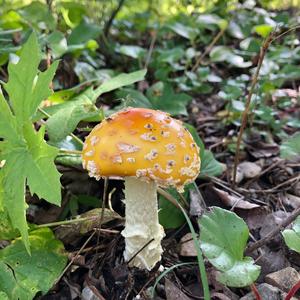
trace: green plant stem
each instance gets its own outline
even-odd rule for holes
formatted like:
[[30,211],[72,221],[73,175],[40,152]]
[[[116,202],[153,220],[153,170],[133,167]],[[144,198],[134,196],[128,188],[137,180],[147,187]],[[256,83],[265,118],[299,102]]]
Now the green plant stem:
[[[70,136],[74,139],[79,143],[82,145],[84,144],[82,140],[78,138],[75,134],[71,133],[70,132]],[[49,118],[52,116],[49,114],[41,108],[39,107],[38,106],[38,111],[40,112],[48,118]]]
[[274,37],[275,32],[272,32],[266,39],[263,44],[260,50],[259,58],[255,74],[254,74],[251,85],[246,102],[245,107],[245,109],[242,115],[242,121],[237,140],[236,151],[234,160],[233,177],[233,181],[232,183],[234,187],[236,183],[237,167],[239,162],[239,158],[240,148],[241,143],[244,130],[247,124],[248,117],[250,110],[250,106],[253,93],[257,83],[260,70],[266,53]]
[[165,191],[164,190],[159,189],[160,193],[162,193],[162,191],[164,191],[163,196],[168,199],[173,203],[173,202],[177,202],[178,207],[180,208],[182,212],[185,217],[191,232],[195,248],[197,252],[197,257],[200,274],[203,289],[204,297],[205,300],[210,300],[210,294],[207,276],[203,257],[202,252],[200,248],[196,233],[190,220],[185,210],[178,202],[174,197]]
[[74,154],[81,155],[82,153],[82,151],[76,150],[61,149],[59,149],[59,152],[63,154]]

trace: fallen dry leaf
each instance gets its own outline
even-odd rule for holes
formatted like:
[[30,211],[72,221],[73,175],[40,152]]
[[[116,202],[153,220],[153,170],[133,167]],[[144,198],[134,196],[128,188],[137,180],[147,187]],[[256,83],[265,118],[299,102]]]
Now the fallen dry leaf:
[[169,300],[190,300],[190,298],[184,293],[174,284],[169,280],[170,279],[165,278],[165,285],[166,299]]
[[191,233],[188,233],[182,237],[180,241],[180,249],[179,253],[181,256],[190,257],[195,257],[197,256],[197,252],[195,248],[193,239]]
[[256,208],[260,207],[260,205],[252,203],[249,202],[235,195],[229,194],[229,193],[214,187],[215,192],[216,191],[220,198],[223,203],[227,206],[236,208],[245,209],[247,210]]

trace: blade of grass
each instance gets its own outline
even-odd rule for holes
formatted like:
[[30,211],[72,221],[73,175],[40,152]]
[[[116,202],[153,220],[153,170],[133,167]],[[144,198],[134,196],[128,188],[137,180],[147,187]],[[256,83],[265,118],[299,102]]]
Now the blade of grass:
[[186,263],[182,263],[176,264],[162,272],[157,278],[152,289],[152,293],[151,297],[154,298],[155,289],[160,280],[164,277],[170,272],[176,268],[181,266],[190,265],[196,264],[197,263],[189,262],[184,262]]
[[191,232],[195,248],[197,253],[197,257],[200,275],[203,289],[204,299],[207,300],[211,300],[210,295],[208,282],[205,267],[203,256],[198,242],[197,235],[189,218],[185,210],[184,209],[173,196],[168,193],[160,188],[158,188],[159,192],[159,193],[163,194],[163,196],[173,202],[177,202],[178,206],[181,210],[186,219],[187,222]]

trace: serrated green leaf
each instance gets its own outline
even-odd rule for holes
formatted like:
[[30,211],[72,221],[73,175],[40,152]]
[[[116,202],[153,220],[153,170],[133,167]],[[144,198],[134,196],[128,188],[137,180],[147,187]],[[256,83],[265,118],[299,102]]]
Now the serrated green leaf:
[[61,193],[61,189],[59,184],[60,175],[56,168],[54,161],[58,153],[58,149],[47,144],[44,140],[44,131],[42,127],[39,132],[35,132],[31,124],[24,128],[24,136],[27,142],[28,146],[27,158],[28,159],[24,160],[27,170],[26,174],[27,178],[27,183],[29,187],[32,194],[34,193],[38,195],[39,198],[47,199],[48,202],[58,205],[60,205]]
[[244,221],[234,213],[217,207],[214,207],[212,212],[204,215],[199,219],[200,233],[200,246],[204,254],[213,266],[217,268],[222,273],[218,277],[219,281],[229,286],[236,287],[243,287],[249,285],[255,281],[259,275],[260,271],[260,267],[255,265],[251,257],[243,257],[243,253],[246,246],[249,235],[248,227]]
[[289,138],[287,141],[283,142],[281,146],[280,147],[280,156],[287,159],[291,159],[300,156],[300,133],[297,133]]
[[0,137],[4,138],[5,139],[7,138],[12,139],[15,141],[19,140],[18,139],[17,129],[16,120],[11,111],[7,102],[4,97],[2,93],[1,86],[0,88]]
[[2,250],[0,250],[0,291],[7,294],[10,300],[31,300],[40,291],[44,294],[50,289],[55,281],[61,273],[67,261],[67,257],[64,252],[64,248],[61,242],[56,240],[51,230],[47,228],[43,228],[31,232],[29,236],[31,247],[31,256],[27,253],[23,243],[20,239],[16,239],[13,243]]
[[4,209],[4,190],[2,180],[4,179],[2,178],[3,172],[0,172],[0,240],[9,240],[18,236],[19,236],[18,231],[14,229],[10,221],[7,213]]
[[57,63],[53,64],[47,71],[40,73],[38,67],[40,60],[40,55],[36,35],[33,33],[23,47],[21,53],[20,59],[17,64],[10,63],[8,68],[9,74],[8,84],[4,84],[9,96],[9,102],[12,106],[12,110],[0,92],[0,138],[4,139],[0,143],[0,161],[5,161],[4,165],[0,170],[0,177],[2,180],[0,195],[3,203],[1,205],[5,212],[9,216],[13,229],[18,229],[22,237],[27,251],[30,252],[28,234],[28,226],[26,221],[25,184],[28,183],[31,193],[36,193],[38,196],[56,204],[60,204],[60,185],[59,178],[60,176],[55,167],[54,160],[57,154],[57,150],[51,146],[47,145],[44,139],[44,128],[36,132],[32,123],[32,117],[41,101],[48,97],[51,92],[49,88],[49,84],[53,78]]
[[300,253],[300,217],[296,217],[298,218],[294,221],[292,229],[287,229],[282,232],[286,245],[291,249],[299,253]]
[[4,167],[1,170],[2,175],[3,193],[3,197],[4,201],[3,205],[9,216],[13,227],[18,229],[22,237],[27,250],[29,251],[28,226],[26,221],[26,217],[25,213],[27,206],[25,202],[25,179],[26,179],[23,159],[24,159],[22,148],[20,149],[11,150],[13,146],[7,144],[7,153],[5,148],[4,150],[5,152],[0,156],[6,160]]
[[47,71],[38,74],[38,67],[41,57],[37,40],[36,35],[32,34],[24,45],[22,49],[19,62],[15,64],[10,63],[8,67],[9,80],[4,86],[9,96],[10,101],[12,104],[15,115],[18,123],[21,124],[31,118],[41,101],[47,98],[51,93],[49,85],[53,77],[58,64],[58,62],[53,63]]

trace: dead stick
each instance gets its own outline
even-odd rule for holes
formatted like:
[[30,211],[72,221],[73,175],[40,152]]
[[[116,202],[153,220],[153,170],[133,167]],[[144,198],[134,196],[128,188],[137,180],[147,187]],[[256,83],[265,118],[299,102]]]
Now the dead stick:
[[269,233],[263,238],[259,240],[247,248],[246,251],[248,253],[252,252],[265,244],[269,241],[275,236],[283,229],[292,223],[300,214],[300,206],[295,210],[293,211],[289,217],[288,217],[283,221],[273,230]]
[[256,71],[253,77],[249,93],[246,102],[245,109],[242,116],[242,123],[239,132],[237,141],[236,152],[234,161],[233,180],[233,185],[234,187],[236,183],[237,167],[237,166],[239,162],[239,158],[240,146],[244,130],[247,124],[248,114],[249,114],[251,101],[254,90],[257,83],[260,70],[266,53],[274,37],[275,32],[272,32],[267,38],[264,42],[260,50],[259,60],[257,66]]
[[213,47],[223,35],[225,31],[227,28],[225,25],[218,33],[214,38],[212,41],[201,56],[198,58],[195,64],[192,69],[192,72],[195,72],[196,70],[202,62],[203,58],[210,52]]

